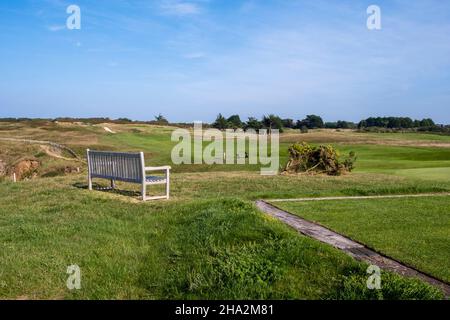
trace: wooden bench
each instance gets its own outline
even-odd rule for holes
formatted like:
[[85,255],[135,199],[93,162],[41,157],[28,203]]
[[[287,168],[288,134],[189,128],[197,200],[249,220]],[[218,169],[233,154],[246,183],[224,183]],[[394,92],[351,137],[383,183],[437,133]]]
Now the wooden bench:
[[[111,188],[115,188],[115,181],[120,181],[141,184],[142,200],[169,199],[170,183],[170,166],[154,167],[145,167],[144,152],[134,153],[126,153],[99,151],[94,151],[87,149],[88,175],[88,182],[89,190],[92,190],[92,179],[95,178],[109,179],[111,182]],[[166,184],[166,194],[163,196],[157,196],[147,197],[147,186],[152,185],[158,185],[161,184]],[[165,171],[165,176],[147,176],[148,171]]]

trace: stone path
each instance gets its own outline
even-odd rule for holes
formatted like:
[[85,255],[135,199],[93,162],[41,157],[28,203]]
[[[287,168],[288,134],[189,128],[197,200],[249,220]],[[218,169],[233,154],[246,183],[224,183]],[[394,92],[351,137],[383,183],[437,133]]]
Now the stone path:
[[[260,210],[273,217],[289,225],[303,234],[325,243],[329,244],[336,248],[341,250],[359,261],[364,261],[370,264],[376,265],[385,270],[395,272],[404,276],[417,277],[433,285],[440,287],[443,291],[446,297],[450,298],[450,285],[439,280],[431,276],[421,272],[411,267],[409,267],[393,259],[378,253],[368,248],[361,244],[331,230],[312,222],[308,221],[290,213],[280,209],[262,200],[257,200],[256,205]],[[276,201],[281,203],[281,199]],[[297,198],[295,201],[299,201]]]

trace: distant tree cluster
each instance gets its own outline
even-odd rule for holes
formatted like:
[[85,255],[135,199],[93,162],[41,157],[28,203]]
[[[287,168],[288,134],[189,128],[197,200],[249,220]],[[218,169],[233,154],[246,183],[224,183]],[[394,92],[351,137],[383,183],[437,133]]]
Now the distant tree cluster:
[[229,129],[253,129],[255,130],[266,129],[270,132],[272,129],[276,129],[282,131],[284,127],[283,120],[279,117],[273,114],[265,116],[260,120],[251,116],[246,123],[241,120],[239,115],[233,115],[226,119],[222,114],[219,114],[216,119],[212,125],[212,127],[222,130]]
[[321,128],[325,127],[324,123],[321,117],[316,115],[308,115],[304,120],[285,119],[273,114],[263,116],[261,121],[254,117],[249,117],[247,122],[242,122],[239,115],[233,115],[226,119],[222,114],[219,114],[212,125],[212,127],[222,130],[227,129],[247,129],[251,128],[256,130],[265,129],[269,130],[276,129],[282,132],[284,128],[299,129],[303,130]]
[[330,129],[355,129],[357,128],[357,124],[347,121],[338,121],[336,122],[326,122],[325,124],[325,128]]
[[324,123],[323,119],[319,116],[315,115],[307,115],[305,119],[297,121],[297,123],[296,128],[300,129],[303,127],[305,127],[309,129],[324,128]]
[[435,122],[431,119],[413,120],[408,117],[371,117],[361,121],[358,125],[358,128],[362,129],[363,128],[377,127],[380,128],[400,129],[421,128],[431,128],[436,126]]
[[311,129],[318,129],[322,128],[331,129],[364,129],[368,128],[403,129],[413,129],[419,131],[428,131],[449,133],[449,126],[440,125],[436,125],[432,119],[413,120],[408,117],[371,117],[356,123],[349,121],[340,120],[335,122],[324,122],[320,116],[316,115],[307,115],[303,120],[295,120],[291,118],[282,119],[281,117],[273,114],[263,116],[261,120],[254,117],[249,117],[247,121],[242,121],[239,115],[232,115],[227,118],[220,113],[211,126],[220,130],[231,129],[242,129],[246,130],[250,128],[255,130],[266,129],[268,130],[277,129],[282,132],[284,128],[295,129],[299,129],[302,133],[306,133]]

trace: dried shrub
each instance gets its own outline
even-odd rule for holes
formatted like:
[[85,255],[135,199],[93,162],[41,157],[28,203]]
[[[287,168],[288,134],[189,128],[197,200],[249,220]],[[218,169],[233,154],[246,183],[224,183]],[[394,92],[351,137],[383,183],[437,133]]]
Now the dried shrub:
[[301,172],[306,173],[322,173],[335,176],[343,173],[350,172],[354,169],[354,164],[356,160],[355,152],[350,152],[348,157],[342,160],[341,161],[339,153],[336,149],[329,145],[326,146],[322,145],[316,147],[304,142],[302,143],[296,143],[289,147],[288,151],[290,156],[289,160],[285,167],[284,172],[289,173],[297,173]]

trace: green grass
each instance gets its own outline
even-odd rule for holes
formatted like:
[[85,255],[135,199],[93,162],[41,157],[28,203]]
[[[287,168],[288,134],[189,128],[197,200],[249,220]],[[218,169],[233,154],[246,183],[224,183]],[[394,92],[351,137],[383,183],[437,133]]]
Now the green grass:
[[[371,172],[403,175],[401,170],[408,169],[443,168],[450,168],[450,148],[446,145],[439,147],[389,145],[394,141],[401,143],[446,142],[450,141],[450,136],[424,133],[357,133],[349,131],[339,133],[323,130],[316,131],[312,130],[311,135],[318,135],[320,143],[330,143],[335,146],[345,155],[350,151],[355,151],[358,158],[355,171],[360,172]],[[144,151],[148,165],[157,165],[171,163],[171,149],[176,143],[171,141],[171,132],[176,128],[141,125],[115,125],[111,128],[119,132],[115,134],[108,133],[103,130],[102,125],[95,126],[83,125],[56,124],[52,123],[45,125],[32,127],[22,124],[13,126],[4,122],[0,126],[0,137],[24,137],[33,139],[50,140],[66,144],[83,156],[87,148],[109,150],[132,151]],[[254,165],[173,165],[174,172],[248,171],[258,171],[261,167]],[[28,150],[32,147],[21,144],[0,151],[0,157],[11,162],[20,157],[34,155]],[[280,143],[280,166],[284,165],[288,158],[288,148],[291,143],[284,142]],[[291,130],[286,133],[292,141],[310,140],[309,135],[303,135]],[[420,179],[429,179],[427,171],[418,171],[411,176]],[[43,166],[54,167],[46,162],[54,162],[59,160],[46,158]],[[450,180],[450,176],[443,170],[444,176]],[[74,165],[68,161],[66,165]],[[445,180],[441,175],[439,180]],[[0,142],[3,147],[5,142]],[[281,141],[285,140],[281,135]],[[61,167],[61,163],[56,166]]]
[[[341,151],[342,156],[346,156],[350,151],[354,151],[358,158],[356,164],[356,172],[374,172],[394,174],[403,174],[400,170],[407,169],[438,168],[450,168],[450,148],[430,147],[419,147],[376,145],[349,145],[335,144],[336,148]],[[113,146],[119,150],[123,149],[142,150],[146,152],[146,159],[149,164],[171,163],[170,153],[171,149],[176,143],[170,141],[170,135],[167,132],[163,133],[140,134],[132,133],[126,133],[106,135],[101,142],[110,147]],[[174,166],[174,172],[188,172],[227,171],[258,171],[261,167],[257,165],[188,165]],[[280,143],[280,165],[281,167],[288,161],[288,154],[287,149],[291,143]],[[420,179],[428,179],[428,171],[417,171],[412,177]],[[450,179],[450,176],[447,170],[442,170],[439,180]]]
[[[344,153],[354,150],[358,157],[355,173],[339,177],[317,176],[283,176],[263,177],[259,175],[259,165],[191,165],[173,166],[171,201],[141,203],[129,195],[80,189],[86,182],[84,167],[81,174],[39,179],[12,184],[5,178],[0,178],[0,297],[13,299],[18,297],[35,298],[167,299],[182,298],[232,299],[236,298],[253,299],[379,299],[440,298],[440,293],[421,282],[389,274],[384,274],[385,284],[381,292],[368,291],[364,284],[367,278],[364,264],[356,262],[338,250],[298,234],[286,226],[256,211],[252,201],[262,199],[347,195],[371,195],[450,191],[450,153],[448,148],[399,146],[380,144],[367,144],[359,133],[360,144],[351,144],[330,140]],[[71,124],[24,125],[14,126],[0,123],[0,137],[24,137],[61,142],[83,155],[86,148],[107,150],[145,151],[147,165],[171,164],[170,153],[175,143],[170,141],[171,128],[140,125],[124,125],[111,127],[117,134],[106,133],[102,127]],[[38,146],[1,143],[0,157],[9,161],[34,155],[42,161],[42,173],[53,172],[68,165],[80,165],[43,154]],[[66,269],[69,264],[79,264],[82,269],[82,290],[74,292],[65,289]],[[286,162],[289,143],[281,143],[280,165]],[[138,191],[138,186],[118,183],[119,188]],[[398,139],[434,140],[420,136],[407,135]],[[320,132],[320,139],[327,139],[328,132]],[[371,138],[383,140],[384,133]],[[410,210],[419,214],[420,205]],[[353,138],[354,133],[344,132],[339,139],[348,134]],[[411,232],[425,228],[412,226]],[[442,217],[436,217],[436,223],[443,221]],[[300,134],[290,139],[302,139]]]
[[397,133],[363,133],[366,135],[371,137],[378,138],[401,140],[407,140],[416,141],[414,140],[423,141],[431,141],[446,142],[450,142],[450,135],[439,134],[431,133],[422,133],[418,132],[414,133],[407,132],[403,133],[399,132]]
[[389,199],[349,200],[310,202],[283,202],[276,205],[306,219],[317,222],[367,245],[387,255],[406,263],[445,281],[450,283],[450,210],[450,197],[438,197]]
[[[250,202],[238,199],[198,199],[190,201],[135,203],[123,196],[99,192],[91,192],[73,187],[66,177],[18,184],[0,184],[0,192],[6,196],[0,204],[0,242],[2,246],[0,253],[0,298],[101,299],[338,299],[342,298],[371,299],[422,299],[443,297],[438,291],[416,280],[385,274],[390,279],[381,292],[365,290],[366,265],[357,262],[338,250],[300,235],[286,226],[258,212]],[[65,286],[67,265],[78,264],[82,271],[82,290],[70,292]]]
[[343,155],[351,151],[355,152],[357,156],[356,171],[363,172],[395,173],[396,170],[403,169],[430,168],[450,168],[450,148],[426,147],[407,147],[379,145],[336,145]]
[[429,168],[409,169],[395,170],[394,173],[398,175],[411,178],[424,179],[432,181],[450,181],[450,167],[439,167],[437,168]]

